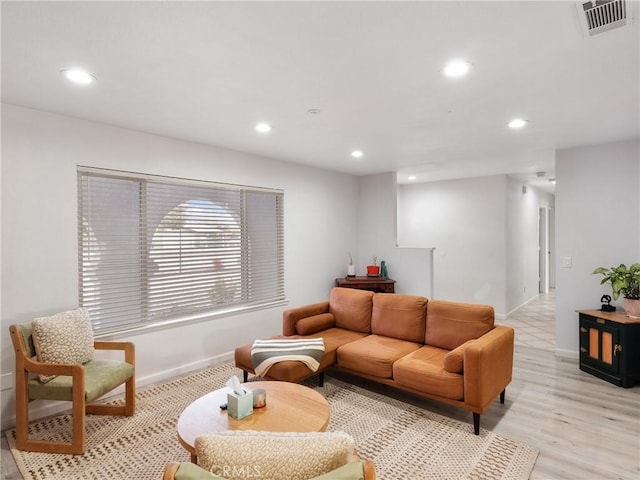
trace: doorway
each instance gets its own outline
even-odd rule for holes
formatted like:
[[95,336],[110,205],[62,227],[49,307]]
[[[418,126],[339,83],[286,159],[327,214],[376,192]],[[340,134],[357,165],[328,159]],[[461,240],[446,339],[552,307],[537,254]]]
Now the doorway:
[[549,292],[549,289],[555,287],[554,248],[554,232],[553,209],[546,206],[539,206],[539,226],[538,230],[539,236],[538,242],[539,260],[539,293],[544,294]]

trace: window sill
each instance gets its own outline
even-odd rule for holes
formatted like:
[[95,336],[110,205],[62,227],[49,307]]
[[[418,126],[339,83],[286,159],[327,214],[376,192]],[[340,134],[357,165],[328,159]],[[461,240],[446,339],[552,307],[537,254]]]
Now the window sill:
[[185,325],[229,317],[236,315],[288,305],[289,301],[286,299],[247,306],[240,306],[221,310],[182,317],[160,322],[152,323],[139,326],[129,326],[103,332],[95,332],[94,338],[102,340],[109,340],[131,335],[137,335],[150,332],[157,331],[180,325]]

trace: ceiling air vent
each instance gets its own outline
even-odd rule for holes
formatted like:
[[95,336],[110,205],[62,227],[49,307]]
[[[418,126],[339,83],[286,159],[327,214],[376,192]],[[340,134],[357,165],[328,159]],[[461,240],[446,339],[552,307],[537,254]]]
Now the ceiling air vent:
[[586,33],[590,36],[598,34],[627,24],[631,22],[631,12],[629,11],[631,6],[627,4],[626,0],[597,0],[581,3],[578,7],[581,20]]

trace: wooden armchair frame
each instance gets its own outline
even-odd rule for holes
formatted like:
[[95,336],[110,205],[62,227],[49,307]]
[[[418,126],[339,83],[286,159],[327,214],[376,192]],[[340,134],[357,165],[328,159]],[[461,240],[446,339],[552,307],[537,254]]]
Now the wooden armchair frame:
[[[85,386],[85,369],[83,365],[71,364],[51,364],[39,362],[34,359],[35,351],[31,336],[24,337],[22,325],[10,325],[10,333],[15,351],[16,433],[16,446],[19,450],[54,453],[83,454],[85,450],[85,414],[132,416],[135,412],[135,374],[125,381],[125,405],[111,405],[90,403],[98,398],[87,398]],[[32,398],[29,393],[29,380],[31,375],[41,375],[72,376],[72,442],[66,442],[28,439],[28,403],[37,398]],[[135,366],[135,345],[130,342],[116,342],[94,341],[94,349],[99,350],[124,350],[124,361]],[[110,391],[121,385],[114,385]],[[102,398],[109,391],[100,394]]]

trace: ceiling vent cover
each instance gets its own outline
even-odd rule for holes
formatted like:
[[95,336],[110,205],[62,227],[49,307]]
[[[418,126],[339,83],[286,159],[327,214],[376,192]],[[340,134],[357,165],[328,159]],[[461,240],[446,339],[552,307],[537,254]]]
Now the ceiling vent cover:
[[626,25],[631,22],[631,15],[626,0],[596,0],[579,4],[578,8],[585,32],[590,36],[594,35],[619,27]]

